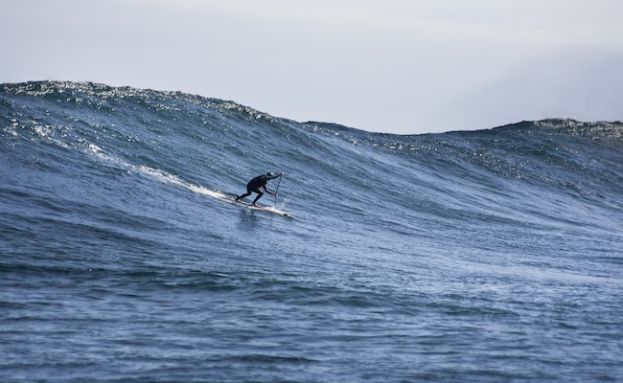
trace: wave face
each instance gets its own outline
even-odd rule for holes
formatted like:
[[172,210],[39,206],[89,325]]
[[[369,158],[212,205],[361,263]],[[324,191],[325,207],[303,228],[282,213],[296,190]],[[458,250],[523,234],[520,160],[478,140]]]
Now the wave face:
[[[180,93],[112,87],[93,83],[34,82],[0,85],[0,341],[0,381],[296,381],[437,382],[464,381],[615,381],[623,379],[623,250],[623,125],[619,123],[585,123],[569,120],[527,122],[481,131],[405,136],[369,133],[333,124],[284,120],[235,103]],[[292,219],[224,203],[226,197],[242,193],[249,178],[275,169],[284,171],[276,206],[294,215]],[[272,195],[259,201],[272,206]]]

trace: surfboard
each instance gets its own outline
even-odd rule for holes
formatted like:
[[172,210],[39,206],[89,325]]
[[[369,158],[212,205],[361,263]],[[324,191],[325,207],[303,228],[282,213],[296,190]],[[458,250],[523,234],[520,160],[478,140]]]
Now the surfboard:
[[235,201],[235,199],[232,199],[233,204],[255,211],[260,211],[274,214],[292,218],[291,214],[287,212],[274,207],[269,206],[259,205],[254,206],[248,203],[241,201]]
[[245,203],[246,208],[250,209],[250,210],[266,212],[279,215],[286,217],[291,217],[291,215],[287,212],[281,210],[274,207],[266,206],[259,205],[255,206],[248,204]]

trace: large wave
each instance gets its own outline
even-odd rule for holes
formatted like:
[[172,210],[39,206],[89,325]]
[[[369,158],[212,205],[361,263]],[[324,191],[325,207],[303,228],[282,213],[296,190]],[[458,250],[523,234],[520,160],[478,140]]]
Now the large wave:
[[[2,304],[18,316],[22,309],[35,316],[48,312],[53,327],[62,325],[70,303],[30,310],[39,300],[37,286],[45,283],[70,302],[82,302],[81,290],[98,297],[112,293],[143,316],[169,324],[187,344],[199,341],[186,335],[183,323],[206,320],[183,302],[209,303],[223,330],[243,338],[241,321],[226,321],[232,316],[243,317],[271,307],[266,334],[280,337],[278,329],[301,322],[316,330],[300,330],[310,348],[305,352],[263,354],[261,362],[247,356],[268,352],[253,345],[237,345],[237,363],[256,365],[269,359],[279,366],[293,359],[328,368],[322,356],[337,361],[342,337],[333,333],[316,336],[326,324],[355,329],[357,322],[351,311],[365,307],[362,346],[385,347],[392,360],[378,359],[369,362],[397,381],[413,368],[401,361],[401,350],[378,340],[393,332],[408,339],[420,330],[395,327],[413,320],[454,323],[457,335],[474,318],[500,326],[507,348],[518,339],[514,327],[527,326],[532,333],[552,335],[533,340],[550,360],[561,360],[565,368],[581,368],[567,356],[576,352],[574,337],[606,345],[613,340],[599,328],[569,337],[529,319],[543,314],[548,302],[582,323],[596,312],[609,323],[620,317],[620,309],[603,303],[620,292],[623,207],[623,124],[616,122],[589,123],[570,120],[527,121],[487,130],[415,135],[376,134],[329,123],[294,121],[275,117],[236,103],[186,94],[82,83],[46,81],[0,85],[0,265],[5,291],[20,291],[21,302],[6,295]],[[223,201],[243,192],[247,181],[260,173],[285,171],[276,201],[269,195],[259,201],[292,213],[293,220],[249,210]],[[444,344],[514,377],[513,367],[530,359],[527,369],[537,376],[550,368],[546,361],[534,362],[534,348],[516,349],[506,362],[474,350],[442,328],[429,327],[427,334],[439,333]],[[107,295],[105,309],[76,309],[79,316],[102,315],[113,323],[132,319]],[[140,299],[171,299],[164,302],[188,317],[181,322]],[[452,381],[452,371],[465,371],[465,363],[449,357],[442,362],[450,368],[428,378]],[[44,377],[46,360],[23,354],[17,345],[29,336],[16,336],[14,355],[32,359]],[[565,300],[565,285],[580,293],[574,318]],[[244,376],[215,362],[216,377]],[[137,351],[143,367],[162,360],[157,356]],[[106,346],[94,341],[89,363],[99,359]],[[599,354],[603,369],[617,365],[617,356]],[[302,376],[265,372],[275,380],[297,380]],[[485,330],[472,342],[495,346]],[[135,376],[124,367],[109,373],[122,379]],[[345,380],[366,380],[361,371],[349,370]],[[596,348],[586,347],[583,360],[595,360]],[[148,326],[142,329],[156,341],[163,336]],[[312,367],[304,379],[319,380]],[[69,342],[66,355],[80,355]],[[543,306],[533,305],[534,297],[543,295]],[[554,377],[570,377],[562,367]],[[86,369],[78,376],[94,378]],[[237,303],[220,300],[226,294]],[[31,351],[39,346],[26,342]]]

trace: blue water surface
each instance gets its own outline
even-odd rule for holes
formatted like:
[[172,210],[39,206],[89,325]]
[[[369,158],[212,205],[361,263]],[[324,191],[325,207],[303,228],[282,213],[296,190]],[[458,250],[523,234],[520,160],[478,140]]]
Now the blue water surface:
[[[0,381],[99,382],[583,382],[623,380],[623,197],[623,125],[619,123],[585,123],[569,120],[525,122],[489,130],[406,136],[370,133],[331,124],[280,119],[232,102],[172,92],[118,88],[93,83],[35,82],[0,86]],[[267,194],[260,202],[291,214],[290,218],[229,203],[226,198],[244,192],[247,180],[266,171],[284,171],[277,200]]]

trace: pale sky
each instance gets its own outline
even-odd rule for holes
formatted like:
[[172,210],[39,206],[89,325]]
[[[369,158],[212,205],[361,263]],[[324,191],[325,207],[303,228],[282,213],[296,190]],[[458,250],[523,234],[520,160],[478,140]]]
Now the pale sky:
[[0,83],[40,80],[88,81],[161,90],[174,90],[235,101],[283,118],[332,122],[375,132],[418,133],[487,128],[523,120],[564,117],[586,120],[623,120],[623,1],[615,0],[330,0],[0,0]]

